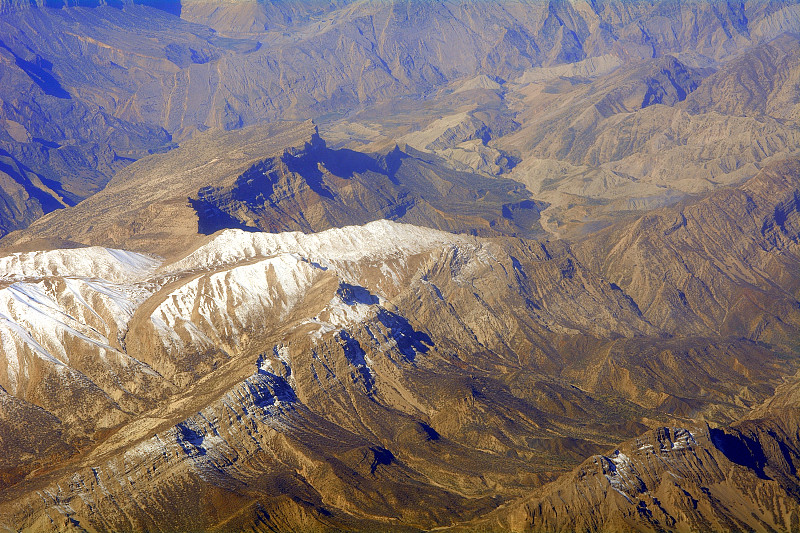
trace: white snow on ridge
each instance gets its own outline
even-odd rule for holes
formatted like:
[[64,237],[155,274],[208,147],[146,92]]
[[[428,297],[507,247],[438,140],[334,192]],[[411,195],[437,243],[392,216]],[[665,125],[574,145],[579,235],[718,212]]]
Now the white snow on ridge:
[[[408,256],[451,244],[472,242],[471,238],[411,225],[382,220],[363,225],[332,229],[314,234],[291,232],[273,234],[227,230],[182,260],[162,268],[163,273],[212,271],[181,286],[167,296],[151,315],[151,320],[167,350],[183,350],[188,342],[197,346],[224,345],[267,317],[271,320],[279,320],[293,308],[320,275],[327,270],[336,275],[341,281],[361,285],[365,268],[373,268],[390,283],[397,284],[401,281],[396,269],[401,268]],[[380,304],[384,298],[375,293],[375,302],[346,302],[337,294],[317,316],[307,318],[306,323],[318,326],[313,338],[368,319],[376,312],[374,304]]]
[[379,220],[360,226],[351,226],[310,234],[299,232],[269,233],[252,233],[234,229],[227,230],[182,260],[163,267],[164,271],[179,271],[210,268],[259,257],[267,257],[283,253],[297,254],[326,268],[336,261],[356,261],[366,258],[380,260],[399,255],[406,255],[422,252],[442,244],[466,242],[468,238],[442,231],[384,220]]
[[384,300],[380,295],[385,281],[389,286],[401,284],[409,256],[443,247],[476,243],[474,238],[410,225],[381,220],[364,225],[333,229],[315,234],[292,232],[273,234],[227,230],[182,260],[162,267],[162,261],[139,253],[98,247],[18,253],[0,258],[0,384],[14,392],[25,380],[32,357],[59,367],[70,364],[70,353],[93,353],[102,360],[113,353],[117,362],[122,339],[136,310],[171,278],[163,274],[194,272],[202,275],[172,290],[149,317],[167,350],[183,350],[187,344],[226,346],[234,349],[242,336],[284,318],[303,298],[320,276],[334,275],[342,282],[360,286],[369,275],[373,281],[369,298],[344,301],[339,294],[307,321],[318,324],[318,335],[369,319]]
[[181,350],[183,343],[175,328],[184,328],[195,343],[214,342],[210,339],[237,338],[242,328],[251,327],[256,319],[262,319],[265,312],[272,314],[280,319],[300,300],[322,270],[292,254],[283,254],[255,263],[246,264],[198,278],[180,287],[170,294],[152,313],[151,319],[166,346]]
[[692,448],[692,446],[697,444],[694,433],[689,430],[681,428],[672,428],[673,436],[674,440],[672,442],[671,449],[676,450]]
[[75,278],[49,278],[42,280],[14,283],[0,290],[0,376],[5,373],[6,381],[1,384],[9,388],[13,393],[27,376],[28,356],[36,357],[58,367],[70,364],[70,353],[65,346],[70,345],[76,350],[76,342],[97,353],[102,359],[107,353],[117,352],[109,339],[114,333],[118,336],[125,330],[136,308],[153,290],[135,285],[114,284],[101,280],[90,280]]
[[0,281],[19,281],[25,279],[59,276],[60,277],[75,277],[98,278],[113,282],[131,282],[144,280],[152,275],[162,261],[140,253],[99,247],[87,247],[89,248],[62,249],[21,253],[16,253],[0,258]]
[[5,321],[5,325],[17,331],[24,330],[27,336],[22,336],[26,343],[36,352],[48,359],[54,357],[65,363],[70,361],[62,341],[64,335],[69,335],[109,350],[107,338],[92,327],[68,314],[51,296],[41,284],[17,283],[0,291],[0,315]]
[[633,461],[625,454],[618,449],[609,457],[602,457],[607,461],[608,467],[604,473],[612,488],[618,492],[630,502],[630,498],[626,493],[626,489],[629,489],[637,485],[637,473]]

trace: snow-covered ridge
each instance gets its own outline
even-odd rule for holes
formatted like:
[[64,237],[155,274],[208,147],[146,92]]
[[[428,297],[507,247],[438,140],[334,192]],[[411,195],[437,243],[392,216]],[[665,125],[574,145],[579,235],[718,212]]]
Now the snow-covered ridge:
[[[178,354],[187,349],[203,349],[211,346],[237,352],[246,333],[279,324],[303,299],[311,287],[323,277],[333,276],[339,279],[340,289],[330,302],[309,302],[307,324],[317,324],[312,334],[315,338],[373,317],[384,301],[383,290],[393,291],[404,283],[409,256],[442,247],[474,244],[474,238],[382,220],[364,225],[334,229],[314,234],[296,232],[273,234],[227,230],[186,258],[162,268],[162,262],[143,254],[99,247],[19,253],[0,258],[0,385],[14,393],[45,363],[45,367],[66,369],[82,363],[85,354],[93,354],[98,364],[121,365],[139,364],[125,354],[125,336],[135,313],[145,301],[157,294],[161,299],[149,316],[166,352]],[[199,274],[161,292],[164,284],[181,278],[188,271]]]
[[95,353],[101,358],[113,354],[112,360],[125,363],[129,359],[114,347],[124,332],[137,307],[152,294],[155,286],[142,282],[153,276],[161,261],[143,254],[100,247],[83,248],[17,253],[0,258],[0,330],[0,384],[13,393],[23,386],[38,358],[62,369],[72,365],[71,354],[82,352]]
[[360,226],[350,226],[309,234],[298,232],[270,233],[252,233],[234,229],[227,230],[185,258],[162,268],[166,271],[180,271],[212,268],[260,257],[268,257],[285,253],[297,255],[327,268],[329,261],[358,261],[366,258],[381,260],[391,257],[419,253],[444,244],[466,242],[470,238],[437,230],[384,220],[379,220]]
[[0,290],[0,385],[15,393],[29,376],[29,366],[34,365],[28,356],[44,360],[55,366],[71,366],[70,355],[82,351],[97,353],[101,358],[109,354],[122,355],[111,345],[120,339],[136,309],[152,292],[151,288],[132,285],[115,284],[100,280],[69,278],[56,278],[29,282],[16,282]]
[[410,256],[442,247],[474,242],[474,239],[427,228],[381,220],[364,225],[332,229],[314,234],[291,232],[273,234],[226,230],[187,257],[161,269],[163,274],[191,272],[204,274],[173,290],[151,314],[150,320],[168,353],[179,353],[193,346],[201,351],[213,346],[236,352],[239,341],[248,331],[280,322],[298,303],[320,276],[335,276],[341,285],[337,293],[323,308],[323,302],[312,303],[305,324],[316,326],[311,336],[315,340],[343,328],[372,318],[384,301],[383,290],[396,291],[407,274],[404,270]]
[[96,247],[16,253],[0,258],[0,282],[12,282],[27,279],[57,276],[66,277],[97,278],[116,283],[143,281],[153,274],[162,261],[140,253],[94,246]]

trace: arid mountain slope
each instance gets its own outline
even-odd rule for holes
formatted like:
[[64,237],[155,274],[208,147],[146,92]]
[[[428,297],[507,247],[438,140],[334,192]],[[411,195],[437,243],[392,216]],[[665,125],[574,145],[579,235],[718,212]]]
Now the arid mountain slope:
[[541,218],[542,226],[554,236],[577,239],[624,217],[631,219],[638,213],[678,202],[689,196],[744,182],[771,162],[799,152],[796,105],[800,94],[797,83],[799,42],[795,34],[784,34],[770,42],[754,47],[723,63],[704,62],[686,53],[622,63],[610,57],[555,67],[528,69],[519,77],[508,80],[479,76],[447,86],[421,104],[404,100],[367,107],[347,120],[320,123],[321,131],[331,141],[361,150],[386,150],[398,139],[418,150],[437,154],[454,168],[468,169],[491,176],[503,175],[526,185],[536,199],[549,203]]
[[654,211],[631,224],[622,224],[606,229],[575,247],[576,254],[637,301],[644,316],[653,324],[662,327],[679,327],[684,333],[712,331],[722,335],[740,335],[775,343],[794,343],[788,333],[794,326],[781,320],[765,318],[778,309],[790,309],[796,305],[800,288],[794,273],[800,242],[800,233],[797,226],[800,191],[800,166],[796,159],[771,164],[741,187],[720,190],[690,205]]
[[463,528],[472,531],[491,531],[499,529],[514,531],[730,531],[751,530],[794,531],[800,524],[800,512],[797,501],[800,494],[797,472],[800,455],[798,436],[800,414],[796,375],[778,389],[775,396],[742,421],[725,428],[697,427],[686,428],[664,427],[622,444],[610,453],[592,456],[574,471],[518,502],[496,510],[486,517]]
[[5,234],[16,229],[26,227],[35,220],[46,213],[75,203],[75,197],[60,188],[60,184],[44,180],[14,158],[4,151],[0,151],[0,200],[0,233]]
[[791,412],[752,422],[742,422],[726,429],[665,427],[622,444],[611,453],[591,457],[571,474],[562,478],[523,501],[495,511],[493,520],[468,525],[463,530],[478,531],[506,530],[511,531],[722,531],[758,530],[794,531],[800,523],[797,502],[799,490],[796,469],[800,456],[800,444],[797,440],[798,413],[795,405]]
[[607,224],[625,211],[644,210],[671,204],[688,195],[739,183],[755,175],[765,164],[800,150],[796,107],[798,99],[798,37],[786,35],[719,66],[718,70],[691,68],[674,57],[642,62],[636,68],[624,67],[590,81],[579,77],[548,79],[515,87],[507,98],[510,107],[519,111],[514,119],[522,125],[517,131],[497,139],[490,145],[508,154],[516,154],[520,161],[509,176],[524,183],[537,198],[552,204],[543,217],[546,228],[559,235],[575,236],[592,229],[591,221]]
[[114,181],[101,193],[76,206],[74,211],[67,212],[57,211],[40,221],[41,235],[34,227],[29,230],[34,237],[70,239],[86,244],[118,245],[124,242],[131,249],[165,255],[197,245],[198,233],[198,217],[187,201],[207,185],[223,186],[234,181],[238,175],[256,162],[284,152],[301,151],[306,144],[311,143],[316,131],[314,125],[309,122],[268,125],[235,132],[213,133],[187,142],[181,148],[162,154],[155,154],[119,173]]
[[615,531],[796,530],[800,525],[800,410],[800,126],[798,122],[800,9],[796,2],[454,1],[44,1],[0,0],[0,379],[0,531],[419,531],[426,530]]
[[714,74],[696,91],[687,97],[683,107],[692,114],[707,113],[711,111],[727,115],[766,115],[789,121],[798,122],[798,89],[800,65],[797,34],[785,34],[765,45],[756,47],[735,58]]
[[[601,455],[593,455],[575,470],[514,503],[501,507],[481,519],[453,528],[467,531],[682,531],[795,530],[800,522],[797,466],[800,459],[798,384],[796,375],[777,388],[773,396],[728,427],[701,426],[665,427],[641,435]],[[686,335],[694,327],[704,329],[713,324],[719,333],[761,338],[796,358],[797,348],[796,324],[793,319],[766,319],[762,313],[797,306],[798,288],[794,274],[797,270],[798,161],[790,160],[770,165],[740,188],[719,191],[692,205],[656,211],[632,224],[618,224],[575,246],[576,253],[619,285],[636,301],[647,302],[640,310],[654,326],[671,323]],[[722,315],[704,311],[716,306],[726,311]],[[747,317],[746,321],[727,322],[732,316]],[[646,376],[652,372],[644,368],[633,375]],[[663,312],[682,304],[686,309]],[[684,383],[686,373],[674,372]]]

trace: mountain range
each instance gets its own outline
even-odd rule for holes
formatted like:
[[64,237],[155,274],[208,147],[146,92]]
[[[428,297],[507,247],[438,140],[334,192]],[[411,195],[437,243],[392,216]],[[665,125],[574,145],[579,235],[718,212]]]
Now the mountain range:
[[793,531],[800,527],[800,403],[800,7],[794,2],[487,1],[73,1],[3,0],[0,4],[0,462],[0,529],[11,531]]

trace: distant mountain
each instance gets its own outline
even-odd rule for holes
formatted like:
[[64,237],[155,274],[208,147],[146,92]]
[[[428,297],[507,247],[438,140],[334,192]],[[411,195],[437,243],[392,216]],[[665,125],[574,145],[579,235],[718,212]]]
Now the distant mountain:
[[525,184],[535,197],[552,206],[541,216],[544,227],[559,236],[576,237],[611,223],[621,215],[668,205],[694,194],[740,183],[754,176],[764,165],[800,150],[796,86],[790,80],[797,79],[800,44],[796,35],[785,35],[713,68],[692,67],[673,56],[645,61],[592,77],[554,77],[510,87],[506,100],[523,99],[512,108],[520,128],[489,143],[490,147],[516,157],[518,163],[508,176]]
[[[631,224],[621,224],[604,230],[576,247],[577,255],[603,273],[640,303],[643,314],[654,324],[679,326],[684,333],[714,331],[724,335],[756,335],[770,342],[794,342],[783,334],[783,322],[762,317],[781,307],[788,310],[795,305],[798,286],[787,273],[800,243],[800,229],[795,224],[800,206],[797,201],[800,196],[800,166],[795,159],[771,164],[745,184],[737,188],[720,190],[689,206],[654,211]],[[728,323],[738,308],[748,320]],[[733,292],[727,292],[724,287],[740,287]],[[730,285],[726,280],[738,280]]]
[[[348,112],[405,96],[419,98],[450,83],[483,74],[511,80],[529,68],[573,63],[587,58],[614,57],[622,64],[691,50],[712,64],[786,31],[800,30],[797,5],[766,2],[743,6],[731,3],[652,4],[614,1],[594,3],[533,2],[279,2],[21,1],[7,0],[2,3],[0,73],[3,78],[0,147],[46,180],[54,181],[81,200],[98,191],[126,164],[153,151],[163,150],[205,128],[230,129],[276,119],[303,119]],[[653,101],[670,96],[658,96],[670,83],[653,86]],[[25,225],[8,213],[6,227]]]

